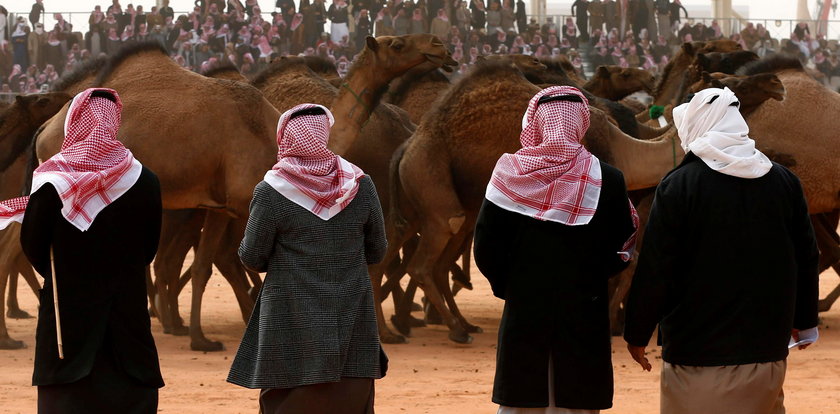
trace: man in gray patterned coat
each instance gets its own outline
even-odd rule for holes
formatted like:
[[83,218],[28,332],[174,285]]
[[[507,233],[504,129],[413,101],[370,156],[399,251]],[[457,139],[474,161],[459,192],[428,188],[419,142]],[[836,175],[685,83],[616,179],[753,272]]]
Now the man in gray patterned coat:
[[239,250],[241,261],[252,270],[268,273],[229,374],[228,381],[244,387],[261,389],[260,406],[263,413],[346,413],[373,413],[374,380],[384,376],[388,361],[381,350],[367,265],[381,261],[387,247],[380,204],[372,180],[356,166],[329,151],[326,147],[333,119],[329,110],[319,105],[302,104],[281,115],[278,130],[278,162],[255,189],[245,235]]

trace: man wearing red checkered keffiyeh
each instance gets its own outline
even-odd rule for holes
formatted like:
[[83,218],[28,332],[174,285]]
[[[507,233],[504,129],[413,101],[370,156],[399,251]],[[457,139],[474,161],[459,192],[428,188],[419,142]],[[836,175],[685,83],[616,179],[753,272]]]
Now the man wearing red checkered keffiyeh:
[[587,99],[577,88],[563,86],[546,88],[531,99],[523,117],[520,139],[523,148],[514,153],[502,155],[495,167],[477,220],[475,234],[475,260],[483,275],[487,277],[495,295],[506,301],[500,327],[493,401],[500,405],[500,414],[551,413],[594,413],[611,407],[613,387],[609,330],[607,280],[628,265],[638,218],[628,198],[621,172],[597,159],[582,146],[581,141],[589,126],[590,113]]
[[[161,185],[153,172],[142,166],[116,138],[120,126],[121,102],[116,92],[109,89],[87,89],[73,98],[68,108],[64,125],[65,136],[60,152],[35,169],[31,196],[4,203],[3,215],[6,222],[22,220],[20,231],[21,248],[29,261],[45,279],[40,299],[32,384],[38,387],[38,413],[96,412],[149,414],[157,412],[158,388],[163,386],[155,344],[151,333],[146,293],[146,269],[156,254],[161,228]],[[57,344],[63,336],[63,354]]]
[[358,182],[365,173],[358,167],[330,151],[327,147],[330,129],[334,122],[334,118],[328,109],[322,106],[313,104],[301,104],[283,113],[278,123],[277,141],[278,145],[278,161],[272,169],[266,173],[264,180],[291,201],[310,211],[323,220],[328,220],[344,209],[353,199],[358,191],[359,186]]
[[[66,220],[82,231],[86,231],[91,225],[99,212],[131,188],[140,176],[142,166],[116,137],[121,115],[121,102],[115,91],[103,88],[97,89],[92,88],[79,93],[71,102],[64,124],[65,137],[60,152],[39,166],[33,173],[32,186],[33,193],[49,182],[55,188],[63,203],[62,214]],[[12,222],[21,222],[29,197],[20,197],[0,203],[0,228],[4,228]],[[97,95],[110,94],[114,100]]]

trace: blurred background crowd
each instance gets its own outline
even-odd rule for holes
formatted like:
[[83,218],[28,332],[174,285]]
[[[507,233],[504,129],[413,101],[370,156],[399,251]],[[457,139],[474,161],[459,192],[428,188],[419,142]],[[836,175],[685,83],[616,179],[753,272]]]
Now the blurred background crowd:
[[762,56],[780,51],[797,55],[827,79],[840,73],[836,42],[812,35],[806,22],[798,24],[787,39],[774,39],[763,25],[748,23],[740,32],[726,36],[717,22],[693,22],[679,0],[628,0],[624,22],[620,3],[613,0],[574,1],[569,16],[547,17],[541,21],[529,16],[524,0],[328,0],[298,0],[282,0],[262,5],[256,0],[199,0],[191,11],[177,12],[164,0],[161,7],[121,3],[117,0],[106,6],[94,5],[85,27],[76,28],[59,13],[50,13],[52,27],[45,27],[46,11],[44,0],[36,0],[29,13],[11,14],[0,4],[0,88],[7,93],[31,93],[45,90],[65,72],[93,58],[112,54],[127,44],[149,40],[159,41],[181,66],[200,73],[222,65],[235,65],[244,75],[253,75],[280,55],[317,55],[334,62],[344,76],[354,55],[360,51],[367,36],[432,33],[447,44],[462,73],[481,56],[491,54],[525,54],[540,58],[566,56],[581,76],[602,64],[641,68],[656,72],[663,70],[681,43],[729,38]]

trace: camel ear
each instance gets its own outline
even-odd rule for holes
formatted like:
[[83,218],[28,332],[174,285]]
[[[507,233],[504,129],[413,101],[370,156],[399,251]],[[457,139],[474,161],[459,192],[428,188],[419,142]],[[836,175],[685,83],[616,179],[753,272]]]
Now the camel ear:
[[370,36],[367,36],[365,40],[367,48],[375,52],[378,50],[379,45],[375,38]]
[[683,52],[689,55],[693,55],[696,53],[692,44],[688,42],[684,42],[686,43],[683,43],[682,48]]
[[15,98],[16,103],[20,105],[25,105],[25,99],[23,95],[16,95]]
[[596,77],[603,78],[609,78],[610,74],[609,69],[605,66],[601,65],[600,67],[599,65],[596,71]]
[[483,62],[487,60],[485,56],[483,55],[479,55],[476,57],[476,61],[479,62]]
[[710,73],[706,71],[703,71],[701,75],[703,83],[710,83],[712,80]]

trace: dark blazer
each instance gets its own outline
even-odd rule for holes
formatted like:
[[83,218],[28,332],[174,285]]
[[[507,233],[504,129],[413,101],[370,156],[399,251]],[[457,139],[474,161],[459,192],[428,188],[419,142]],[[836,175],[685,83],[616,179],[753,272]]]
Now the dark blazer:
[[606,409],[612,406],[613,385],[607,287],[608,279],[626,266],[617,253],[632,233],[633,227],[623,176],[620,171],[602,162],[602,187],[595,216],[587,225],[569,226],[554,222],[542,221],[503,209],[485,199],[478,217],[475,234],[475,261],[481,271],[488,279],[495,295],[506,300],[500,327],[493,401],[498,404],[515,407],[546,407],[548,403],[548,365],[550,356],[554,367],[554,393],[557,406],[572,409]]
[[[145,270],[157,251],[161,222],[161,206],[160,185],[156,176],[144,167],[136,185],[100,212],[87,232],[80,231],[61,216],[62,203],[54,187],[47,184],[31,195],[21,229],[21,242],[24,252],[37,271],[46,277],[40,296],[40,304],[36,338],[33,385],[63,384],[77,381],[90,373],[97,353],[103,346],[110,346],[117,359],[116,364],[144,386],[163,387],[156,348],[150,329],[150,319],[147,308]],[[50,264],[50,249],[52,245],[54,253],[65,359],[58,359]]]
[[817,326],[818,278],[818,252],[801,185],[797,177],[787,169],[775,163],[767,175],[754,179],[743,179],[716,172],[690,152],[680,166],[669,174],[658,186],[646,229],[641,254],[631,288],[626,314],[625,339],[635,346],[646,346],[658,322],[660,327],[664,360],[673,364],[696,366],[714,366],[769,362],[786,359],[791,328],[805,329]]

